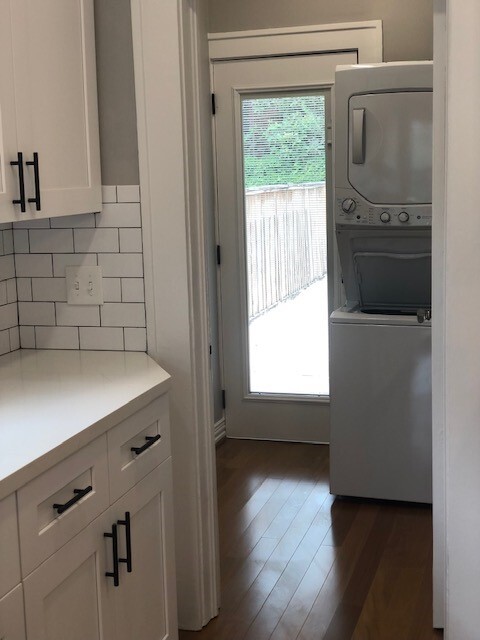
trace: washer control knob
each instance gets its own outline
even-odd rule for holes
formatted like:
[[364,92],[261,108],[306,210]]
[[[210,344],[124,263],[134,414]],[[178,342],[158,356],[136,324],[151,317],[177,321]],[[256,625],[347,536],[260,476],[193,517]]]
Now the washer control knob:
[[383,223],[387,223],[390,222],[391,218],[390,213],[389,213],[385,211],[380,214],[380,219]]
[[357,205],[355,201],[351,198],[347,198],[345,199],[344,199],[341,206],[344,213],[353,213],[355,210]]
[[410,217],[408,213],[404,211],[403,211],[399,213],[398,217],[399,221],[403,223],[408,222],[409,218]]

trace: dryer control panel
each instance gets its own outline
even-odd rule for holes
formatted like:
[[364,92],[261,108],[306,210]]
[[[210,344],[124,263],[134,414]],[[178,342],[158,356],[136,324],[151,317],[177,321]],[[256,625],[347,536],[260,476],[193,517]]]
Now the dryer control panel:
[[430,204],[420,205],[380,205],[367,202],[352,189],[337,189],[335,191],[335,215],[336,225],[361,226],[384,228],[394,227],[406,228],[431,227],[432,221],[432,208]]

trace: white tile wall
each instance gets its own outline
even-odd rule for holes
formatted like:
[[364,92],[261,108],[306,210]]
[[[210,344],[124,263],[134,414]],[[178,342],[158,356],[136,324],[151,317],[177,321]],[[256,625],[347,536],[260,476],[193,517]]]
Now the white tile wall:
[[[45,220],[16,223],[0,232],[0,288],[0,349],[29,348],[117,350],[146,351],[146,339],[140,199],[139,186],[103,186],[104,209],[102,213],[81,215]],[[104,305],[80,306],[68,305],[65,278],[65,266],[98,265],[103,268]],[[4,248],[11,248],[8,254]],[[14,291],[15,301],[11,300]]]
[[144,292],[144,283],[143,278],[122,278],[120,282],[121,282],[121,299],[125,302],[144,302],[145,297]]
[[17,297],[17,290],[15,276],[15,269],[13,251],[13,232],[11,224],[0,225],[0,355],[19,349],[19,331]]
[[120,328],[90,327],[82,327],[79,329],[80,339],[80,349],[103,350],[125,350],[124,335],[124,330]]

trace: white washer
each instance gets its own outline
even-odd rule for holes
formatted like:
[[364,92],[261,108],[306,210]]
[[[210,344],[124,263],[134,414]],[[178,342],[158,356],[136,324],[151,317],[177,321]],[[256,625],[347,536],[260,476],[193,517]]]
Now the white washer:
[[428,321],[418,324],[415,316],[367,314],[358,310],[340,309],[332,314],[330,327],[331,363],[330,372],[331,390],[330,488],[332,493],[349,496],[419,502],[432,502],[431,379],[431,327]]
[[429,321],[417,322],[429,313],[431,302],[431,226],[432,112],[432,64],[427,63],[392,63],[338,67],[335,81],[335,211],[336,235],[347,301],[347,306],[333,313],[330,322],[330,382],[331,394],[330,478],[332,494],[418,502],[432,502],[431,368],[431,330]]

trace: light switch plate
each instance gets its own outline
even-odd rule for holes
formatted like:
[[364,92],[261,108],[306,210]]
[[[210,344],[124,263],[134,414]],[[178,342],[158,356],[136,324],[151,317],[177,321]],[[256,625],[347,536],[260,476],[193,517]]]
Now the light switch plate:
[[97,266],[66,266],[66,273],[67,297],[67,303],[71,305],[96,305],[103,304],[102,268]]

